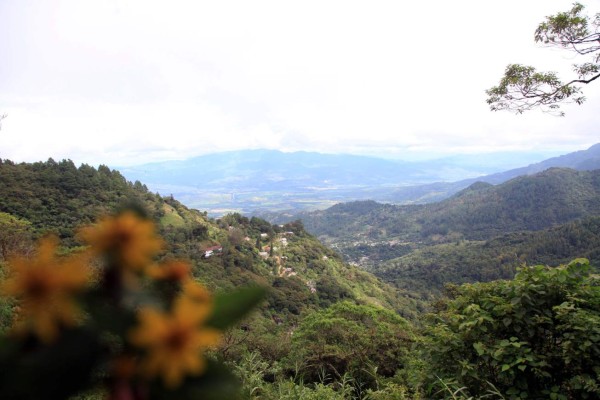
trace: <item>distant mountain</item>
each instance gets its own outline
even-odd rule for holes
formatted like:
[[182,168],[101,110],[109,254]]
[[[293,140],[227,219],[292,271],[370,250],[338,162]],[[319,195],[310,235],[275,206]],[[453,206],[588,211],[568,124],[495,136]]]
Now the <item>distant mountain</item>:
[[[408,185],[415,185],[438,181],[453,181],[467,177],[473,177],[500,170],[500,166],[514,163],[509,154],[489,155],[487,163],[474,156],[459,156],[437,160],[408,162],[352,155],[299,152],[286,153],[272,150],[246,150],[205,155],[182,161],[171,161],[119,168],[125,177],[132,181],[141,180],[153,191],[157,191],[164,195],[172,194],[189,206],[208,211],[212,215],[220,215],[229,211],[254,212],[259,210],[322,209],[342,201],[374,199],[382,201],[388,199],[391,193]],[[431,197],[430,188],[427,192],[418,197]],[[530,157],[539,157],[538,153]]]
[[494,184],[502,183],[519,176],[534,174],[553,167],[569,168],[582,171],[600,169],[600,142],[585,150],[573,152],[526,166],[475,178],[466,179],[455,182],[438,182],[429,184],[403,187],[393,190],[383,201],[398,203],[415,203],[419,204],[437,201],[444,199],[478,181]]

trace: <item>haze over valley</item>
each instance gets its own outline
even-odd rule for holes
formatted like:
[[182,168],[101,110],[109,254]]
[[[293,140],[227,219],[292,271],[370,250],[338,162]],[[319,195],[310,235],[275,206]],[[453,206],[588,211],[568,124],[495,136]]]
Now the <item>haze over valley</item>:
[[230,212],[239,212],[243,214],[257,214],[282,211],[289,212],[323,209],[338,203],[359,200],[371,200],[401,204],[420,204],[444,199],[478,180],[496,184],[518,176],[538,172],[551,167],[568,167],[582,170],[600,168],[600,144],[590,148],[546,159],[540,153],[506,153],[464,156],[411,162],[353,155],[300,152],[287,153],[271,150],[251,150],[220,153],[179,161],[170,161],[118,168],[128,180],[144,182],[151,190],[164,195],[172,195],[190,207],[206,211],[212,216],[220,216]]

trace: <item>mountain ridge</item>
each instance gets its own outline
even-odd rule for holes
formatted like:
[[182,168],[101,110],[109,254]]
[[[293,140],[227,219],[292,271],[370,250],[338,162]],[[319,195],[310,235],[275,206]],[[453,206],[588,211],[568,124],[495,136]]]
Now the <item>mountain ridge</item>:
[[[323,209],[338,202],[369,199],[397,203],[429,202],[443,198],[481,179],[481,172],[499,172],[498,164],[485,168],[458,156],[426,161],[403,161],[356,155],[307,152],[283,152],[275,150],[258,149],[217,153],[191,158],[187,160],[161,162],[118,168],[131,181],[143,181],[151,190],[165,194],[172,194],[190,207],[206,210],[212,215],[217,216],[233,211],[245,213],[256,213],[262,211],[271,211]],[[458,180],[465,177],[473,177],[466,180]]]
[[544,230],[585,217],[600,215],[600,170],[580,171],[564,168],[552,168],[530,176],[521,176],[495,186],[485,183],[475,183],[470,187],[440,202],[420,205],[401,205],[383,204],[372,201],[363,201],[339,204],[328,209],[297,214],[292,218],[301,218],[307,230],[316,235],[324,242],[341,252],[351,261],[367,265],[403,255],[413,250],[431,245],[467,240],[490,240],[497,236],[514,232]]
[[547,159],[527,166],[487,175],[453,182],[437,182],[429,184],[403,188],[399,188],[389,195],[386,200],[393,202],[414,202],[419,203],[437,201],[444,199],[478,181],[493,184],[498,184],[522,175],[530,175],[554,167],[571,168],[577,170],[589,170],[600,169],[600,143],[593,145],[587,149],[574,152]]

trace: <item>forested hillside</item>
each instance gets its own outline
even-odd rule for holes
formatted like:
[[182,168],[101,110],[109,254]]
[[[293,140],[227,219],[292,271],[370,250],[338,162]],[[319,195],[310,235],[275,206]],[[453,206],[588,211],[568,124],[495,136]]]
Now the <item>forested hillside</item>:
[[147,188],[139,182],[132,184],[126,181],[119,172],[102,165],[97,169],[85,164],[77,168],[71,160],[56,161],[50,159],[46,162],[26,163],[16,164],[8,160],[0,160],[0,211],[10,214],[30,222],[36,236],[48,231],[54,232],[69,245],[74,245],[75,228],[93,222],[98,216],[114,210],[125,203],[133,201],[148,204],[147,210],[155,218],[161,218],[164,214],[163,206],[164,200],[159,196],[148,192]]
[[511,279],[519,267],[526,265],[565,263],[577,256],[589,259],[594,267],[600,267],[600,217],[588,217],[553,228],[539,231],[526,231],[507,234],[486,241],[474,241],[460,240],[456,242],[427,246],[397,258],[373,265],[369,270],[386,281],[392,282],[400,288],[409,288],[426,296],[439,295],[445,283],[486,282],[499,279]]
[[[77,229],[83,225],[92,223],[99,217],[129,204],[140,204],[150,217],[158,223],[162,234],[168,241],[170,254],[187,257],[197,264],[195,275],[213,288],[221,289],[249,282],[259,282],[273,287],[270,304],[281,315],[297,315],[305,308],[324,306],[340,298],[383,305],[411,314],[415,310],[391,290],[367,273],[343,263],[339,256],[304,231],[302,224],[273,225],[257,218],[250,219],[237,214],[230,215],[218,220],[209,219],[204,213],[189,209],[171,197],[163,197],[149,192],[141,182],[130,183],[117,171],[101,166],[97,169],[83,164],[78,169],[70,160],[15,164],[5,159],[0,166],[0,211],[28,225],[32,239],[47,233],[56,233],[66,246],[78,246]],[[206,250],[214,247],[214,256],[206,258]]]
[[511,232],[525,230],[539,230],[589,215],[600,215],[600,170],[580,171],[554,168],[534,175],[519,177],[498,186],[482,183],[476,183],[444,201],[425,205],[397,206],[370,201],[339,204],[326,210],[299,214],[308,230],[326,240],[332,237],[336,242],[342,239],[394,239],[429,242],[453,240],[457,237],[480,240]]
[[432,204],[399,206],[368,201],[338,204],[326,210],[300,214],[307,229],[326,243],[342,253],[347,260],[357,264],[401,288],[417,292],[426,297],[438,294],[446,282],[459,283],[512,278],[518,266],[564,262],[576,257],[587,257],[595,267],[600,264],[600,170],[581,171],[559,168],[552,168],[537,174],[519,177],[496,186],[483,182],[477,182],[446,200]]
[[[415,233],[421,241],[396,247],[410,253],[374,270],[401,289],[383,283],[369,273],[343,262],[340,256],[307,233],[299,220],[277,226],[260,219],[231,214],[219,219],[209,219],[205,213],[185,207],[175,199],[150,193],[143,184],[127,182],[120,173],[105,167],[76,166],[69,160],[19,164],[4,160],[0,164],[0,246],[0,278],[5,277],[7,260],[16,255],[35,253],[34,240],[52,232],[61,238],[60,255],[76,255],[83,246],[79,226],[96,222],[100,216],[131,206],[154,220],[167,245],[158,260],[166,262],[174,257],[190,260],[193,278],[216,293],[254,284],[269,288],[264,302],[250,318],[224,332],[220,346],[209,355],[229,365],[242,384],[241,398],[283,399],[416,399],[453,397],[464,381],[470,385],[468,394],[486,395],[486,382],[493,383],[500,393],[509,393],[515,385],[533,391],[550,380],[536,377],[525,360],[536,361],[552,355],[531,336],[521,336],[516,329],[555,329],[557,335],[570,335],[559,328],[543,326],[534,316],[514,320],[514,331],[500,310],[505,302],[518,303],[501,295],[535,289],[541,310],[547,302],[574,302],[556,318],[579,317],[568,322],[573,329],[587,328],[600,331],[597,322],[597,287],[590,282],[588,262],[582,261],[555,269],[538,267],[521,271],[515,280],[478,286],[449,287],[448,297],[427,306],[421,299],[438,292],[445,280],[457,282],[511,277],[520,262],[549,262],[567,259],[575,251],[597,260],[599,219],[590,217],[548,230],[512,233],[485,241],[467,241],[461,236],[431,232],[430,237],[404,227],[408,238]],[[544,187],[559,189],[548,176],[577,179],[567,187],[578,194],[571,200],[564,189],[563,201],[579,201],[573,212],[553,213],[556,222],[596,208],[592,192],[597,186],[596,176],[560,170],[544,174],[531,188],[532,198]],[[490,296],[500,305],[483,319],[491,326],[485,344],[473,343],[462,327],[452,325],[456,318],[478,325],[479,317],[462,303],[470,296]],[[592,355],[575,370],[557,377],[556,388],[571,399],[598,392],[592,386],[570,387],[571,379],[585,380],[595,366]],[[448,359],[458,359],[475,366],[480,355],[504,346],[506,339],[523,349],[521,353],[507,354],[490,363],[484,371],[463,375]],[[382,223],[387,223],[384,211],[393,212],[396,207],[367,202],[336,206],[338,216],[380,215]],[[476,185],[453,199],[458,208],[480,203],[498,189],[487,185]],[[0,298],[0,331],[5,331],[19,310],[14,299]],[[562,369],[562,359],[554,359],[550,367],[540,364],[535,371],[553,371]],[[538,316],[537,305],[522,305],[524,315]],[[99,388],[78,398],[99,399],[105,396]],[[515,378],[514,368],[533,376],[526,382]],[[521,282],[532,279],[550,289],[522,286]],[[424,212],[425,207],[399,208],[405,214]],[[571,299],[584,292],[590,301],[582,305]],[[427,242],[439,244],[416,251],[411,247]],[[479,236],[491,230],[482,221]],[[515,190],[530,186],[517,180]],[[436,207],[423,215],[438,216]],[[9,368],[0,378],[10,380]],[[589,339],[591,346],[600,341],[599,337]],[[517,227],[530,222],[511,222]],[[497,320],[506,327],[499,331]],[[32,393],[41,393],[34,384]],[[498,207],[500,215],[506,208]]]

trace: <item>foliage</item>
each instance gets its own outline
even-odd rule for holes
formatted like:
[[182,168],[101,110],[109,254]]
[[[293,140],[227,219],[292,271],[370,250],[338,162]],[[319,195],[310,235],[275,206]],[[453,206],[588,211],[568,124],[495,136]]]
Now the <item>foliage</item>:
[[[164,249],[155,257],[158,264],[172,268],[175,275],[183,273],[173,258],[189,261],[189,275],[217,294],[214,306],[218,309],[220,296],[247,285],[260,285],[269,289],[264,301],[250,318],[223,331],[221,344],[207,358],[234,365],[243,365],[247,353],[256,353],[266,366],[260,398],[328,398],[351,398],[356,385],[349,374],[344,379],[331,375],[326,380],[304,383],[294,379],[294,363],[283,361],[297,359],[291,344],[293,333],[301,321],[312,313],[344,300],[352,303],[384,307],[416,320],[418,309],[423,309],[423,304],[383,283],[369,273],[344,263],[338,254],[320,243],[304,229],[302,222],[296,221],[282,225],[272,225],[259,218],[233,214],[214,220],[207,218],[206,214],[188,209],[171,196],[163,197],[147,192],[141,183],[127,183],[118,172],[101,167],[97,170],[91,167],[72,168],[69,161],[26,164],[15,164],[6,160],[0,164],[0,174],[7,184],[0,188],[0,209],[21,220],[31,222],[31,232],[34,237],[50,232],[61,234],[61,247],[57,252],[67,257],[82,251],[82,238],[74,227],[94,220],[105,211],[115,212],[124,203],[137,202],[150,219],[156,223],[163,239]],[[6,326],[11,322],[15,305],[12,299],[0,300],[0,319]],[[101,388],[80,393],[79,398],[102,398],[110,392]],[[80,183],[74,194],[57,184],[62,179]],[[94,382],[102,381],[107,370],[93,371]],[[381,376],[371,370],[369,381],[381,381]],[[223,248],[206,258],[206,248]],[[273,254],[258,254],[269,244]],[[382,383],[380,390],[371,389],[384,397],[385,389]],[[169,286],[156,289],[161,293],[169,293]],[[154,279],[164,275],[153,271]],[[103,308],[108,319],[111,313]],[[240,292],[239,299],[244,300],[244,294]],[[221,327],[216,319],[212,324]],[[261,239],[263,232],[268,237]]]
[[264,290],[255,286],[213,296],[190,276],[190,266],[183,262],[168,261],[156,265],[153,260],[160,249],[161,240],[155,234],[153,225],[130,210],[85,229],[83,234],[89,245],[85,250],[64,256],[57,256],[57,240],[45,238],[33,258],[18,257],[10,260],[7,273],[0,285],[0,292],[16,299],[12,328],[0,337],[0,397],[14,399],[66,399],[78,393],[107,393],[109,398],[152,399],[233,398],[236,394],[236,382],[224,366],[203,357],[205,350],[217,344],[222,331],[238,321],[264,297]]
[[271,366],[261,358],[257,352],[245,353],[239,364],[235,364],[234,371],[243,384],[243,391],[245,398],[254,398],[268,400],[292,399],[297,400],[344,400],[348,399],[389,400],[420,400],[419,394],[411,395],[406,387],[396,382],[390,381],[384,381],[381,377],[376,377],[382,384],[377,383],[377,388],[357,391],[356,380],[348,373],[344,374],[340,379],[336,380],[322,373],[316,382],[307,382],[297,376],[287,377],[281,374],[282,370],[279,366]]
[[330,242],[329,238],[336,238],[335,243],[345,240],[355,242],[367,240],[377,243],[394,240],[404,243],[423,242],[427,244],[454,241],[458,238],[477,240],[489,239],[501,234],[524,230],[539,230],[586,216],[600,214],[600,171],[577,171],[561,168],[552,168],[531,176],[522,176],[496,186],[488,186],[475,190],[465,190],[441,202],[424,205],[398,206],[371,202],[358,202],[338,205],[311,215],[305,215],[304,222],[308,230]]
[[562,48],[583,56],[591,56],[590,61],[572,66],[578,78],[564,83],[554,72],[538,72],[534,67],[515,64],[507,66],[504,76],[498,85],[486,91],[488,96],[487,102],[493,111],[502,110],[508,110],[519,114],[537,107],[544,111],[560,115],[565,115],[560,110],[559,103],[572,103],[581,104],[586,100],[581,91],[580,85],[591,83],[600,77],[600,13],[593,18],[588,17],[583,14],[584,6],[576,2],[571,10],[547,17],[536,29],[534,37],[536,42],[552,47]]
[[379,307],[358,305],[347,302],[339,302],[324,310],[310,314],[302,320],[292,339],[295,357],[301,362],[302,367],[300,372],[305,379],[313,382],[319,379],[318,373],[338,380],[348,373],[359,384],[369,387],[373,385],[373,376],[365,373],[365,367],[370,364],[377,366],[377,374],[381,376],[392,376],[404,366],[406,356],[414,335],[408,322],[394,313]]
[[[308,230],[345,255],[348,260],[357,263],[380,276],[379,271],[392,274],[391,280],[396,280],[392,264],[404,265],[416,275],[421,273],[420,266],[429,269],[422,274],[439,288],[446,281],[461,283],[476,280],[487,280],[511,277],[515,266],[519,266],[523,261],[539,263],[554,262],[581,256],[585,252],[593,252],[588,255],[596,263],[593,243],[597,235],[594,230],[582,227],[553,234],[551,230],[562,224],[600,215],[600,170],[578,171],[562,168],[552,168],[530,176],[522,176],[496,186],[476,184],[444,201],[425,205],[408,205],[402,206],[369,202],[357,202],[337,205],[326,210],[304,215],[304,222]],[[519,239],[520,231],[545,231],[551,232],[530,240],[531,250],[526,245],[515,247],[510,243],[491,243],[497,238],[506,237],[508,242]],[[406,282],[399,287],[410,289],[413,282]],[[476,254],[481,251],[486,257],[479,261]],[[403,279],[408,276],[401,271],[397,277]],[[466,264],[464,277],[462,264]],[[449,272],[447,266],[456,271]],[[562,240],[560,234],[566,235]]]
[[434,375],[438,374],[444,379],[451,379],[468,389],[471,395],[483,395],[492,383],[507,399],[531,398],[570,399],[597,398],[600,394],[600,287],[595,276],[591,275],[588,260],[578,259],[568,264],[553,268],[541,266],[525,267],[510,281],[470,284],[452,288],[451,299],[438,305],[426,332],[425,352],[430,368],[430,384],[435,386],[437,379]]
[[0,260],[5,260],[12,255],[24,252],[29,245],[32,233],[31,232],[31,223],[3,212],[0,212]]
[[379,264],[369,269],[372,273],[401,288],[408,288],[425,296],[432,295],[443,289],[444,284],[451,282],[456,284],[491,281],[498,279],[511,279],[519,266],[526,265],[564,263],[578,256],[587,258],[594,267],[600,267],[600,217],[589,217],[541,231],[531,231],[511,233],[484,241],[470,241],[462,240],[455,242],[429,246],[414,251],[408,255]]
[[[416,275],[404,274],[405,290],[396,291],[366,272],[343,262],[340,256],[308,234],[299,220],[282,226],[234,213],[215,221],[171,198],[148,193],[140,182],[130,184],[108,168],[72,168],[69,161],[30,164],[0,163],[0,174],[8,184],[0,188],[0,210],[19,222],[34,237],[49,231],[59,232],[66,247],[46,252],[57,273],[94,249],[92,286],[73,291],[73,279],[47,280],[60,283],[69,296],[61,297],[60,308],[86,313],[57,313],[56,340],[35,333],[31,320],[17,336],[3,334],[4,341],[0,348],[0,390],[17,390],[24,379],[37,383],[14,398],[60,398],[78,392],[78,398],[102,398],[123,390],[129,394],[184,398],[199,395],[186,389],[197,384],[205,388],[204,395],[214,394],[217,386],[228,390],[235,387],[228,368],[241,380],[243,398],[280,399],[412,399],[436,397],[479,398],[511,398],[510,387],[531,383],[531,398],[544,383],[550,392],[538,396],[595,396],[598,317],[598,288],[583,264],[553,269],[538,267],[521,271],[515,281],[447,287],[452,299],[431,304],[436,313],[421,339],[412,323],[425,307],[413,291],[430,291],[445,282],[509,277],[522,261],[551,262],[579,253],[599,261],[597,216],[600,179],[596,173],[554,170],[496,187],[478,186],[438,205],[399,207],[370,202],[336,206],[338,214],[327,216],[331,234],[337,230],[353,235],[348,228],[360,223],[370,237],[399,240],[388,254],[383,244],[375,249],[382,257],[412,251],[402,258]],[[104,221],[96,225],[96,235],[76,235],[75,223],[83,223],[135,199],[158,225],[164,246],[160,253],[149,223],[134,225],[144,241],[130,240],[131,218],[104,230]],[[209,328],[221,331],[221,344],[204,357],[206,374],[197,376],[197,363],[167,355],[156,330],[167,329],[174,324],[184,326],[198,338],[182,347],[194,353],[212,340]],[[205,317],[181,305],[181,279],[202,284],[217,295],[196,289],[196,298],[209,302],[199,309],[213,313]],[[5,329],[17,315],[31,316],[21,299],[0,299],[0,321]],[[261,297],[256,285],[270,288],[256,314],[234,325]],[[153,365],[172,364],[178,372],[174,377],[158,366],[139,368],[147,360]],[[125,257],[116,257],[124,242],[136,249]],[[541,229],[568,221],[573,222],[541,231],[519,232],[523,229]],[[63,370],[53,361],[57,354],[64,354]],[[83,238],[96,244],[89,248],[78,247]],[[64,178],[75,185],[68,189],[58,183]],[[421,392],[424,384],[435,385],[426,395]],[[415,351],[421,341],[430,347]],[[131,376],[131,358],[138,361]],[[8,271],[4,265],[0,270],[4,280]],[[348,221],[364,212],[364,219]],[[222,248],[207,256],[208,248]],[[61,374],[72,375],[73,385]],[[106,239],[118,234],[118,242]],[[139,324],[153,329],[134,329]],[[220,397],[232,398],[234,391]],[[137,334],[123,336],[130,329]]]
[[56,161],[50,159],[46,162],[16,164],[8,160],[0,160],[0,193],[0,211],[7,213],[30,222],[38,236],[48,233],[53,233],[63,240],[67,246],[74,246],[75,227],[94,222],[100,215],[108,213],[125,204],[134,202],[141,203],[158,201],[161,206],[147,209],[156,217],[161,212],[162,203],[159,196],[149,193],[146,187],[140,183],[133,184],[129,182],[117,171],[111,170],[104,165],[96,169],[83,163],[78,169],[71,160]]

